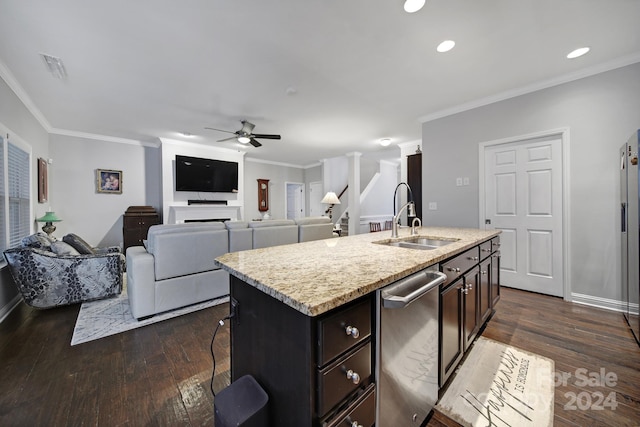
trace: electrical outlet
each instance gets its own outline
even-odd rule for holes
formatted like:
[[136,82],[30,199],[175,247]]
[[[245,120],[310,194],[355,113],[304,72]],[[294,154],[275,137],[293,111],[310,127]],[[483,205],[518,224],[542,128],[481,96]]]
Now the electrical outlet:
[[463,179],[461,177],[457,177],[459,178],[456,178],[456,186],[462,186],[463,184]]
[[429,210],[437,210],[437,202],[429,202],[428,206]]
[[470,182],[469,181],[469,177],[464,177],[463,180],[463,184],[464,186],[468,186]]

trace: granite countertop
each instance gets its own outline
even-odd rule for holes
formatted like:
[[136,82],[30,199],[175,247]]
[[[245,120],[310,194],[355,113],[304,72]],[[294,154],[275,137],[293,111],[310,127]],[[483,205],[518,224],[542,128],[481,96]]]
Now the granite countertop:
[[419,236],[444,239],[458,239],[451,244],[432,250],[419,250],[390,246],[378,243],[410,238],[410,228],[401,228],[398,239],[391,239],[391,231],[385,231],[229,253],[216,258],[216,262],[229,273],[308,316],[316,316],[349,302],[474,246],[499,234],[499,230],[487,230],[464,228],[446,228],[424,227],[419,230]]

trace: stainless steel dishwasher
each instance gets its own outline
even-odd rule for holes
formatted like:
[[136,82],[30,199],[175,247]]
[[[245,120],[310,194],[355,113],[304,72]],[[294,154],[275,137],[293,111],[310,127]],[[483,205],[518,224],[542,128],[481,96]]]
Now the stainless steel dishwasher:
[[377,291],[377,337],[376,356],[377,400],[376,405],[377,427],[398,426],[420,426],[438,400],[438,361],[439,333],[438,329],[439,285],[446,280],[446,276],[438,270],[440,266],[436,264]]

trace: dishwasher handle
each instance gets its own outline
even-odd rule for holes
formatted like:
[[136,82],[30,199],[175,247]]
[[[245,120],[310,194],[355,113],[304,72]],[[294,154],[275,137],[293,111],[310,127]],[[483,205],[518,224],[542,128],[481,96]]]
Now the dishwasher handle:
[[388,286],[381,291],[382,307],[391,309],[398,308],[403,308],[433,289],[444,283],[447,277],[444,273],[438,271],[426,270],[414,274],[393,284]]

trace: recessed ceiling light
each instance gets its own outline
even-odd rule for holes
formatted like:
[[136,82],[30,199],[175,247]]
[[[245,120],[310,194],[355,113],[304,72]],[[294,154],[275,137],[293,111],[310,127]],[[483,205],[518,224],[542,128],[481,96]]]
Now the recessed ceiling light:
[[590,47],[583,47],[574,50],[567,55],[567,59],[572,59],[577,58],[584,55],[590,51]]
[[194,135],[188,132],[180,132],[180,134],[184,137],[189,137],[189,138],[194,136]]
[[391,139],[389,138],[381,138],[379,142],[380,145],[385,147],[390,145],[391,141]]
[[406,0],[404,4],[404,10],[408,13],[413,13],[418,11],[424,6],[425,2],[425,0]]
[[450,51],[455,45],[455,41],[451,40],[445,40],[438,45],[437,50],[438,52],[442,53]]

